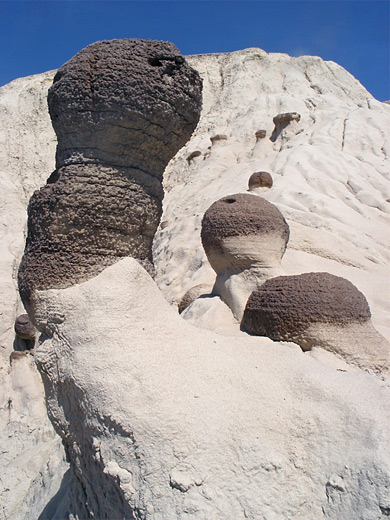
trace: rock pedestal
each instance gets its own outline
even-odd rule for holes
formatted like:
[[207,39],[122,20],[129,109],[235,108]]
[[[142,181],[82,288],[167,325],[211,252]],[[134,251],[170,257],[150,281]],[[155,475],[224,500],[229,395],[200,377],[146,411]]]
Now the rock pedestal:
[[199,120],[201,104],[201,81],[198,73],[189,67],[177,48],[171,43],[130,39],[97,42],[84,49],[58,70],[48,94],[49,111],[58,140],[55,170],[44,187],[34,193],[28,208],[28,235],[25,252],[19,271],[19,287],[22,298],[28,309],[32,291],[53,288],[63,288],[87,279],[124,256],[132,256],[140,261],[149,272],[153,273],[151,246],[162,212],[162,176],[168,162],[189,138]]
[[208,259],[217,276],[213,292],[219,295],[231,309],[236,318],[240,321],[247,300],[252,291],[260,285],[264,280],[277,274],[281,260],[286,248],[289,236],[289,227],[279,210],[272,204],[258,196],[247,194],[234,194],[223,198],[213,204],[206,212],[202,221],[201,239]]

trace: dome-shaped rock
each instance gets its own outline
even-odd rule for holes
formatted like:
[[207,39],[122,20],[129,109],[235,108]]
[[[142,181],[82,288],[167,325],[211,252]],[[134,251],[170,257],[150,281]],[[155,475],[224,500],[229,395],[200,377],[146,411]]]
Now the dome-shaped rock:
[[371,315],[367,301],[363,294],[348,280],[325,272],[315,272],[292,276],[280,276],[266,281],[258,290],[253,292],[248,300],[242,323],[243,328],[249,332],[258,335],[267,336],[276,341],[289,340],[301,334],[313,323],[325,322],[340,325],[363,322],[369,320]]
[[243,270],[253,267],[270,267],[279,264],[286,248],[289,236],[289,228],[283,216],[275,206],[261,197],[249,194],[235,194],[223,198],[214,203],[205,213],[202,222],[201,238],[206,254],[211,265],[216,272],[220,273],[227,269]]
[[57,155],[57,167],[88,160],[119,166],[139,168],[160,179],[167,163],[189,138],[198,122],[201,103],[201,81],[198,73],[190,67],[175,45],[169,42],[134,39],[119,39],[93,43],[82,50],[58,70],[48,94],[49,111],[58,140]]
[[390,345],[373,327],[370,319],[371,315],[368,303],[365,297],[349,280],[324,272],[315,272],[292,276],[282,276],[267,280],[258,290],[253,291],[247,302],[241,325],[243,329],[255,335],[266,336],[275,341],[292,341],[300,345],[303,350],[309,350],[314,346],[320,346],[342,357],[348,362],[363,368],[385,373],[389,367]]
[[248,186],[249,190],[253,190],[259,188],[271,188],[273,184],[273,180],[271,175],[269,172],[263,171],[259,171],[261,172],[256,172],[251,175],[248,181]]

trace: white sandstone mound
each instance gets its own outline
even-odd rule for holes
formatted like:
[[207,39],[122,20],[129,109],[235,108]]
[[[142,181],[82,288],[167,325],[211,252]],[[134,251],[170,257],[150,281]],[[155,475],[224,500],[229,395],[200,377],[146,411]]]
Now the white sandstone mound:
[[130,508],[136,511],[135,518],[170,520],[187,517],[194,520],[217,519],[355,519],[380,518],[390,507],[388,492],[390,440],[386,433],[390,419],[388,405],[389,387],[375,377],[362,372],[349,372],[328,368],[301,352],[265,338],[223,336],[191,326],[167,303],[151,278],[135,260],[123,259],[91,280],[67,289],[39,291],[34,314],[38,325],[46,334],[36,353],[47,391],[49,411],[77,462],[72,485],[72,513],[79,518],[88,518],[91,510],[97,518],[130,518]]
[[[24,246],[27,202],[33,191],[43,185],[54,167],[55,139],[46,107],[46,97],[54,72],[20,79],[0,89],[0,258],[2,289],[0,304],[0,445],[2,453],[0,480],[0,520],[42,518],[66,518],[73,512],[86,519],[88,507],[113,520],[119,511],[127,518],[134,507],[134,517],[151,520],[198,519],[311,519],[353,520],[384,519],[390,512],[388,382],[355,368],[321,347],[304,354],[297,345],[245,335],[228,307],[216,296],[200,296],[179,317],[176,307],[188,290],[200,284],[212,289],[216,276],[207,259],[199,238],[203,214],[217,199],[248,190],[248,178],[256,171],[270,172],[274,185],[256,193],[278,207],[290,226],[290,240],[279,270],[283,276],[322,270],[350,280],[368,299],[375,328],[385,336],[390,337],[389,307],[390,105],[376,101],[349,73],[334,63],[307,56],[297,58],[250,49],[233,53],[187,57],[203,78],[203,112],[196,131],[165,171],[164,215],[154,241],[155,284],[133,259],[123,260],[87,282],[68,289],[41,293],[37,312],[49,309],[48,335],[36,348],[36,360],[48,370],[46,380],[49,411],[62,437],[73,436],[75,452],[80,449],[79,466],[60,483],[66,468],[60,440],[46,418],[42,385],[30,354],[17,353],[10,365],[15,318],[24,312],[17,294],[16,274]],[[301,115],[276,133],[273,117],[289,112]]]

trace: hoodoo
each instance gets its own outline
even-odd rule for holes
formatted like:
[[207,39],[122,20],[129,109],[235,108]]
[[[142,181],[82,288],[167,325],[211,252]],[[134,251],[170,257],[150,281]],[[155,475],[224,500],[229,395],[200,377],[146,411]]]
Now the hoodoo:
[[240,320],[248,297],[253,290],[266,279],[275,275],[287,246],[289,235],[289,227],[283,216],[276,206],[262,198],[251,194],[233,194],[216,201],[205,213],[202,222],[201,239],[208,259],[217,276],[214,288],[214,292],[219,295],[231,309],[236,318]]
[[28,208],[28,234],[25,252],[19,271],[19,288],[23,301],[28,309],[32,291],[53,288],[64,288],[94,276],[122,257],[131,256],[138,259],[149,272],[153,272],[151,249],[152,241],[162,213],[162,175],[168,162],[190,137],[199,119],[201,106],[201,80],[197,72],[190,67],[173,43],[130,39],[97,42],[85,48],[58,70],[48,96],[49,111],[58,140],[55,169],[44,187],[34,193]]

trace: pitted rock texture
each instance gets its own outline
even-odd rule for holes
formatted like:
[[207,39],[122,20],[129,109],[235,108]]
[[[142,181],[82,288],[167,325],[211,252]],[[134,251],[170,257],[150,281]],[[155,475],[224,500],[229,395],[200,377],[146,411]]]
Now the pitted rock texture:
[[136,179],[129,170],[117,169],[91,164],[89,165],[72,165],[61,168],[56,182],[47,184],[44,188],[35,192],[29,203],[28,237],[26,249],[19,271],[19,288],[23,300],[28,300],[30,288],[58,288],[67,286],[78,280],[86,279],[105,267],[115,262],[118,258],[130,255],[143,261],[151,267],[150,247],[161,213],[162,188],[159,182],[151,177],[145,177],[145,181],[142,185],[142,173]]
[[82,161],[89,161],[112,165],[138,168],[160,179],[168,162],[190,137],[199,119],[201,102],[201,81],[198,73],[189,66],[177,48],[169,42],[127,39],[97,42],[85,48],[58,70],[48,94],[48,104],[53,126],[58,138],[57,167]]
[[279,261],[282,257],[286,248],[289,237],[289,227],[278,208],[264,199],[255,195],[247,194],[233,194],[214,202],[205,213],[202,221],[201,240],[209,261],[214,270],[219,273],[229,266],[233,267],[237,260],[235,253],[228,250],[227,243],[236,237],[242,244],[241,251],[245,251],[245,240],[248,244],[248,254],[240,255],[240,270],[251,268],[256,262],[261,251],[252,250],[253,237],[262,237],[266,239],[268,235],[271,243],[276,235]]
[[14,329],[17,336],[25,340],[31,340],[31,341],[35,339],[35,328],[30,319],[28,314],[23,314],[18,317],[15,321]]
[[82,50],[58,71],[48,95],[49,110],[58,139],[56,169],[42,189],[34,193],[28,208],[28,234],[25,252],[19,271],[19,288],[22,299],[28,309],[33,289],[63,288],[87,279],[124,256],[136,257],[152,275],[153,270],[151,249],[153,238],[161,217],[163,192],[161,183],[164,170],[168,162],[190,137],[199,119],[201,107],[201,80],[197,72],[190,68],[176,47],[172,43],[140,40],[113,40],[95,43]]
[[281,276],[268,280],[257,290],[252,293],[247,302],[242,321],[242,328],[255,335],[266,336],[275,341],[288,340],[293,340],[314,324],[320,323],[341,326],[364,323],[370,320],[371,314],[366,298],[352,283],[345,279],[325,272],[313,272],[294,276]]
[[273,184],[273,180],[271,175],[269,172],[263,171],[259,171],[261,172],[256,172],[251,175],[248,181],[248,186],[249,190],[252,190],[258,188],[271,188]]

